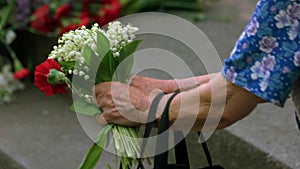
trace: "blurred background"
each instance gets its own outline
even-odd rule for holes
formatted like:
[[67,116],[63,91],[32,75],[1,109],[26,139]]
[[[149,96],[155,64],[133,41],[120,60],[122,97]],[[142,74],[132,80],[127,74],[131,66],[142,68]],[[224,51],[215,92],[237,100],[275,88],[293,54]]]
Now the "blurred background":
[[[72,95],[58,95],[46,98],[33,84],[33,73],[35,66],[39,64],[45,60],[60,36],[64,33],[82,26],[91,27],[95,22],[102,26],[120,17],[131,14],[151,11],[169,13],[182,17],[192,22],[204,32],[212,42],[222,59],[228,57],[235,43],[251,15],[258,0],[118,0],[78,0],[74,1],[68,0],[0,0],[0,169],[70,169],[77,168],[92,142],[82,129],[75,114],[67,109],[72,102]],[[251,115],[227,129],[215,132],[208,142],[215,163],[221,164],[228,169],[236,169],[240,168],[247,169],[259,168],[270,169],[300,169],[300,135],[294,117],[294,107],[289,100],[283,109],[269,104],[265,104],[257,107]],[[198,142],[196,133],[192,132],[187,136],[192,168],[197,168],[205,165],[204,155]],[[179,48],[176,43],[167,43],[157,38],[152,41],[157,45],[165,46],[177,52],[188,61],[198,74],[204,73],[199,65],[195,64],[186,51]],[[101,161],[109,161],[112,154],[107,153]],[[100,162],[98,168],[103,169]]]

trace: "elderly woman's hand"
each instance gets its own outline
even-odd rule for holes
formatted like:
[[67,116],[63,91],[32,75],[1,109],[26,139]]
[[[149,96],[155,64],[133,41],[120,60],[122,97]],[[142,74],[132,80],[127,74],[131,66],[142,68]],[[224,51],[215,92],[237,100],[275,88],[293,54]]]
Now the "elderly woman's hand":
[[101,115],[97,116],[97,121],[102,124],[109,123],[114,123],[122,125],[131,126],[136,126],[146,121],[147,115],[146,115],[150,105],[150,95],[139,88],[135,86],[131,86],[117,82],[105,82],[97,84],[94,88],[95,100],[97,104],[103,112]]
[[152,98],[159,92],[172,93],[178,90],[187,90],[195,87],[202,83],[204,83],[209,79],[208,75],[192,78],[176,80],[165,80],[157,79],[136,75],[129,81],[130,85],[124,84],[117,82],[108,82],[96,84],[94,88],[95,100],[97,104],[101,109],[103,113],[97,117],[97,121],[102,124],[106,124],[107,122],[130,126],[139,125],[146,122],[148,109],[149,109]]
[[[173,124],[177,119],[181,122],[176,124],[178,129],[186,129],[187,124],[193,125],[192,130],[207,130],[214,129],[216,125],[218,129],[226,127],[248,115],[256,106],[259,103],[265,102],[264,100],[240,87],[233,84],[225,80],[221,73],[216,73],[214,74],[200,76],[193,78],[178,80],[171,80],[171,84],[176,82],[179,85],[162,84],[167,82],[166,81],[143,77],[139,76],[132,80],[130,85],[124,84],[117,82],[109,82],[97,84],[94,89],[95,93],[95,98],[98,106],[102,109],[103,113],[97,117],[98,122],[102,124],[106,122],[129,126],[135,126],[146,123],[148,111],[153,97],[161,90],[165,92],[178,90],[180,86],[184,86],[182,92],[173,99],[169,112],[170,123]],[[157,118],[159,119],[166,102],[172,93],[165,95],[160,102],[157,112]],[[204,129],[203,127],[207,120],[211,121]],[[194,120],[195,124],[189,124]]]
[[137,75],[130,79],[130,86],[136,87],[136,88],[141,90],[148,94],[150,94],[152,91],[157,90],[157,89],[163,91],[161,92],[170,93],[174,92],[178,89],[175,87],[177,87],[174,82],[174,80],[164,80],[151,78]]

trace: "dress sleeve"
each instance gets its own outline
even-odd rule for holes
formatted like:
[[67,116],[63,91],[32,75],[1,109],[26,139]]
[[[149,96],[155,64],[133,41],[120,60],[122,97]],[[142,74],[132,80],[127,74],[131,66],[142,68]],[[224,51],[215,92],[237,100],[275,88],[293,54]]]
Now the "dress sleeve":
[[283,106],[290,93],[293,84],[300,77],[300,0],[260,0],[257,5],[253,15],[246,26],[235,46],[229,58],[224,61],[224,66],[222,72],[225,78],[235,84],[242,87],[265,100],[273,103],[279,106]]

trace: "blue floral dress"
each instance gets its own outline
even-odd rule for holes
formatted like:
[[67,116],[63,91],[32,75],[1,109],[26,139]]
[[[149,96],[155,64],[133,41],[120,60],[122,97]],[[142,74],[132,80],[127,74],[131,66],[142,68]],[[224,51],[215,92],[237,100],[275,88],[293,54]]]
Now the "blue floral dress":
[[252,16],[236,44],[231,54],[230,58],[225,60],[225,64],[222,73],[225,78],[235,84],[244,88],[262,98],[279,106],[283,106],[290,93],[293,84],[300,76],[300,0],[260,0]]

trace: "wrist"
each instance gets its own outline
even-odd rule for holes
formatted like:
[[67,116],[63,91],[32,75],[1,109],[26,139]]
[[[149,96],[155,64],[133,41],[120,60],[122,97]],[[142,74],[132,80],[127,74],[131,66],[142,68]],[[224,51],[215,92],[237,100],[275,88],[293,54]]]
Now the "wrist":
[[[161,122],[162,115],[164,110],[166,109],[167,103],[174,93],[172,93],[164,95],[160,102],[159,101],[158,107],[156,113],[156,122],[155,120],[156,124],[158,124],[160,120]],[[180,92],[171,102],[169,106],[169,112],[168,110],[169,116],[169,121],[171,125],[177,118],[176,112],[174,112],[174,107],[176,107],[176,104],[178,100],[181,96],[177,96],[180,95]]]

